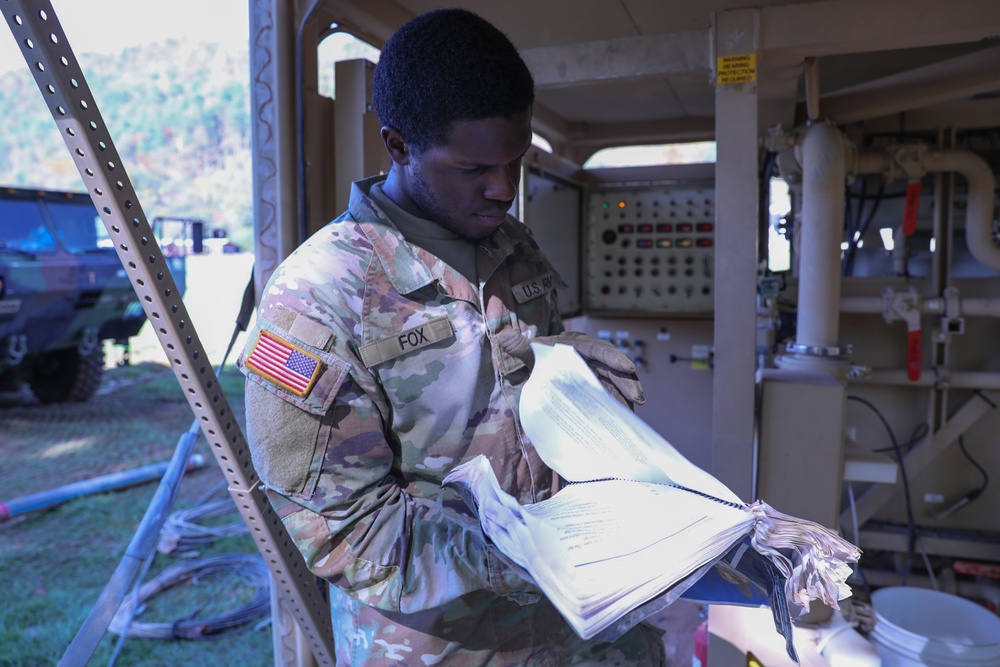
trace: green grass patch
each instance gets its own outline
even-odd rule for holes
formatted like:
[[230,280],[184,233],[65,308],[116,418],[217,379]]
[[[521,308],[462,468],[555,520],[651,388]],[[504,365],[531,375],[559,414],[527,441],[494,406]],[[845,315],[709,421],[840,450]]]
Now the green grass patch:
[[[42,510],[23,513],[0,526],[0,580],[4,581],[4,604],[0,606],[0,667],[56,665],[84,622],[126,550],[157,487],[158,480],[119,490],[87,495]],[[105,385],[113,389],[79,405],[3,404],[0,409],[5,431],[0,447],[4,463],[0,474],[0,502],[57,489],[66,484],[169,460],[179,439],[194,419],[172,372],[164,365],[144,363],[107,369]],[[273,665],[271,627],[250,625],[202,639],[126,639],[115,665]],[[255,591],[238,577],[220,573],[171,587],[149,599],[139,621],[161,624],[189,618],[214,619],[246,604]],[[173,511],[189,508],[206,498],[225,479],[201,436],[194,449],[206,459],[204,468],[186,473]],[[216,540],[199,549],[199,557],[227,553],[258,553],[252,539],[246,534]],[[230,363],[219,378],[237,419],[243,419],[243,378]],[[107,632],[89,664],[107,665],[119,636]],[[180,556],[157,553],[145,582],[180,560]],[[212,523],[239,521],[235,510]],[[224,492],[211,495],[214,501],[228,496]]]

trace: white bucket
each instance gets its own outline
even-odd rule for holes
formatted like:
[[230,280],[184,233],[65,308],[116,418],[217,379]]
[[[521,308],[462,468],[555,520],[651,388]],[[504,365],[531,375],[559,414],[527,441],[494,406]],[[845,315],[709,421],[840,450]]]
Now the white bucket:
[[1000,667],[1000,618],[975,603],[957,596],[932,590],[909,587],[890,587],[877,590],[872,595],[872,604],[875,614],[875,627],[870,637],[882,659],[884,667]]

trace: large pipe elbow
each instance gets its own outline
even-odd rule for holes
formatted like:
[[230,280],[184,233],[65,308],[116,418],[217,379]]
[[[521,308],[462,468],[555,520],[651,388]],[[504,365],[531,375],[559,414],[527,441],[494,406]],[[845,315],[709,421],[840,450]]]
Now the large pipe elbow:
[[994,241],[993,224],[994,193],[996,181],[991,169],[986,161],[972,152],[960,150],[933,150],[902,153],[904,157],[894,156],[891,148],[885,151],[865,151],[853,155],[851,170],[854,174],[891,172],[901,160],[926,171],[938,173],[955,172],[964,177],[967,183],[967,201],[965,235],[968,248],[974,259],[992,270],[1000,271],[1000,249]]
[[968,182],[965,235],[968,250],[978,262],[995,271],[1000,271],[1000,249],[994,241],[993,222],[995,178],[987,162],[976,154],[966,151],[947,150],[929,152],[926,157],[926,163],[929,170],[939,172],[955,172],[961,174]]

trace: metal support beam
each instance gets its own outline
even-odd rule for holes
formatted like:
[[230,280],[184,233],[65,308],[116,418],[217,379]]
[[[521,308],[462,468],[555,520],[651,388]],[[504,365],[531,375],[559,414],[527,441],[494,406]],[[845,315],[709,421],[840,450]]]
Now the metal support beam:
[[296,125],[294,82],[295,77],[293,37],[294,5],[283,0],[250,0],[250,89],[252,122],[254,215],[254,240],[256,293],[261,294],[265,283],[279,263],[302,241],[298,236],[297,169],[297,155],[294,129]]
[[[906,111],[905,130],[916,132],[934,131],[941,127],[956,129],[991,127],[1000,116],[1000,99],[992,98],[954,101]],[[901,131],[903,122],[898,114],[865,120],[865,129],[872,133],[888,133]]]
[[687,31],[666,34],[524,49],[520,51],[533,76],[537,88],[588,85],[600,81],[629,79],[709,70],[708,31]]
[[993,0],[964,0],[958,5],[937,0],[908,0],[902,10],[900,3],[863,0],[830,0],[826,1],[774,5],[761,9],[761,20],[766,29],[762,32],[761,49],[767,52],[769,60],[791,58],[799,62],[808,57],[973,42],[992,39],[1000,32],[1000,4]]
[[998,72],[1000,68],[1000,47],[995,47],[869,82],[822,98],[823,115],[841,124],[865,120],[976,95],[995,91],[998,87]]
[[758,110],[756,61],[758,54],[759,10],[738,10],[715,15],[713,32],[716,90],[716,213],[715,290],[712,473],[742,498],[752,499],[756,353],[756,314],[758,189]]
[[[234,501],[271,572],[278,594],[286,600],[314,655],[322,665],[334,665],[334,660],[326,585],[310,573],[270,505],[254,471],[244,435],[228,403],[139,202],[134,189],[65,34],[48,0],[5,0],[0,7],[96,207],[116,249],[119,258],[167,356],[184,395],[226,479]],[[73,654],[71,664],[85,664],[91,655]]]
[[[927,554],[955,558],[989,561],[1000,561],[1000,545],[983,540],[964,539],[921,535],[917,538],[922,548]],[[882,550],[886,551],[905,552],[909,549],[909,535],[904,532],[889,532],[877,530],[862,530],[859,534],[859,547],[868,551]]]

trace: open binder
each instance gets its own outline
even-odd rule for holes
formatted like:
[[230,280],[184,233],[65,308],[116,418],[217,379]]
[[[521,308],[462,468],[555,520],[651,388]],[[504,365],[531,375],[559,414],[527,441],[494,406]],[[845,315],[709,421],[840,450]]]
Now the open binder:
[[695,466],[636,415],[612,398],[570,345],[533,345],[536,363],[520,397],[522,427],[543,460],[567,482],[553,497],[523,506],[500,488],[488,459],[480,456],[454,469],[443,482],[454,486],[478,516],[486,534],[501,551],[533,580],[581,637],[613,640],[640,621],[681,597],[713,604],[767,605],[773,611],[777,631],[785,637],[790,657],[797,659],[791,643],[790,603],[806,609],[815,598],[835,608],[851,592],[845,582],[861,551],[821,525],[779,513],[761,500],[748,505],[712,475]]

